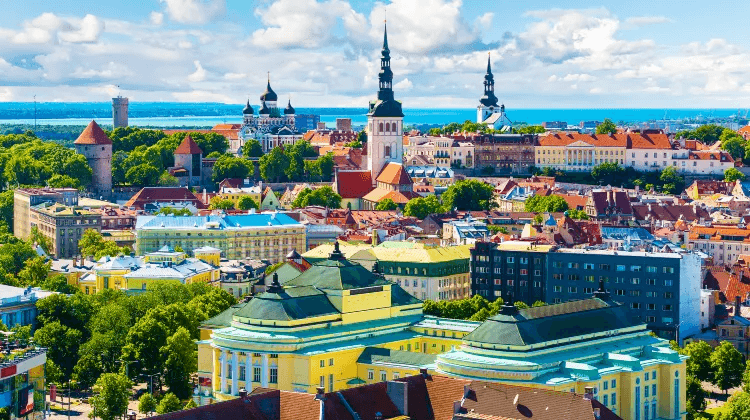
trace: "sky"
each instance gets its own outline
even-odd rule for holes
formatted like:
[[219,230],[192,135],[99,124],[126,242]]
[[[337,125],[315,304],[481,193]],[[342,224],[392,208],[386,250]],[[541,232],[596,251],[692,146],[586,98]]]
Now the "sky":
[[256,105],[269,77],[281,103],[290,100],[295,107],[364,107],[375,97],[384,21],[387,17],[395,96],[410,108],[471,108],[477,106],[489,53],[496,82],[496,96],[509,108],[750,108],[750,27],[744,17],[750,15],[750,1],[649,0],[607,1],[467,0],[187,0],[89,1],[0,0],[0,101],[81,102],[103,102],[120,93],[134,101],[250,103]]

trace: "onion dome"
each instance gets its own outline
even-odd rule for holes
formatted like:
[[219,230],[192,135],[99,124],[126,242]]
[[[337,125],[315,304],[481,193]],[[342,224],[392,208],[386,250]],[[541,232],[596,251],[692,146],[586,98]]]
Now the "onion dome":
[[295,110],[291,105],[290,99],[288,103],[288,104],[284,110],[284,114],[287,115],[293,115],[295,114]]
[[273,90],[270,85],[270,74],[268,80],[266,89],[260,97],[260,100],[263,101],[276,102],[278,98],[277,99],[277,95]]
[[251,115],[255,112],[254,111],[252,107],[249,103],[249,99],[244,109],[243,110],[243,115]]
[[269,115],[270,113],[270,111],[268,107],[267,106],[265,101],[262,101],[261,105],[261,109],[259,110],[259,114],[262,115]]

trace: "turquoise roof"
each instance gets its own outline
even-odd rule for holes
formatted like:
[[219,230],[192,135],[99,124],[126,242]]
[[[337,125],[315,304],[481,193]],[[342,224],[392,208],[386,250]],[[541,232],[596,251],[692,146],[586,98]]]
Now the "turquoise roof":
[[302,226],[300,223],[285,214],[279,213],[261,213],[257,214],[227,215],[193,216],[174,216],[170,215],[148,216],[138,216],[136,229],[207,229],[211,228],[220,230],[289,225],[294,226]]

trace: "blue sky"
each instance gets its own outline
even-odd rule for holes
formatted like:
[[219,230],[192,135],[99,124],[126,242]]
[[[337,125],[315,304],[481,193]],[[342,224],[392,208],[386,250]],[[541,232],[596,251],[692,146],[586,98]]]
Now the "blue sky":
[[294,106],[362,107],[374,96],[383,17],[387,9],[396,95],[408,107],[475,107],[479,98],[487,52],[491,52],[496,82],[496,95],[510,108],[616,108],[683,107],[750,108],[750,27],[743,17],[750,15],[750,2],[649,1],[391,0],[380,2],[351,0],[145,0],[130,2],[68,0],[64,2],[3,0],[4,13],[0,15],[0,101],[28,101],[34,96],[43,101],[105,101],[119,92],[135,101],[181,101],[241,103],[249,98],[256,105],[269,71],[273,87],[284,102],[290,97]]

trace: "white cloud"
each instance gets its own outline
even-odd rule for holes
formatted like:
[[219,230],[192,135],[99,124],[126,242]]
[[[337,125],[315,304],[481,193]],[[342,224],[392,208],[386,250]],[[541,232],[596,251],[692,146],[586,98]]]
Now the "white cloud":
[[667,17],[661,16],[638,16],[626,18],[623,25],[623,29],[635,29],[640,28],[645,26],[663,24],[670,23],[673,21]]
[[0,90],[0,102],[10,102],[14,100],[14,96],[12,91],[10,88],[6,87],[1,89]]
[[307,48],[317,47],[328,43],[333,37],[334,28],[340,19],[343,23],[344,28],[351,34],[359,32],[366,23],[364,16],[354,11],[346,0],[329,0],[320,2],[316,0],[276,0],[265,8],[257,8],[255,12],[266,28],[256,30],[252,35],[252,43],[257,46],[268,48],[302,47]]
[[158,26],[163,24],[164,14],[159,12],[153,11],[152,11],[149,16],[149,20],[151,24],[156,25]]
[[77,43],[93,42],[97,41],[104,28],[104,22],[95,16],[88,13],[84,18],[77,22],[75,26],[73,26],[70,20],[58,34],[59,39],[64,42]]
[[24,22],[20,31],[5,29],[0,29],[0,38],[5,38],[9,43],[21,45],[53,43],[57,41],[71,43],[87,43],[96,42],[104,29],[104,22],[96,16],[89,14],[80,19],[76,18],[62,18],[52,13],[44,13],[31,20]]
[[161,0],[165,5],[165,10],[171,19],[179,23],[192,24],[203,24],[218,18],[225,14],[226,6],[225,0]]
[[194,64],[196,68],[196,71],[188,76],[189,81],[194,83],[201,82],[206,80],[207,72],[198,60],[194,60]]
[[[471,28],[461,14],[462,0],[392,0],[390,4],[376,3],[370,15],[371,28],[370,33],[371,38],[375,40],[382,40],[383,22],[387,10],[387,14],[389,37],[399,42],[394,43],[400,52],[413,53],[439,53],[462,47],[479,40],[479,28]],[[486,14],[479,19],[479,23],[491,21],[492,16]]]
[[412,89],[413,88],[413,84],[408,78],[404,78],[404,79],[400,81],[393,86],[395,90],[402,91],[408,91]]
[[233,73],[232,72],[224,74],[224,79],[232,81],[245,79],[249,76],[245,73]]

